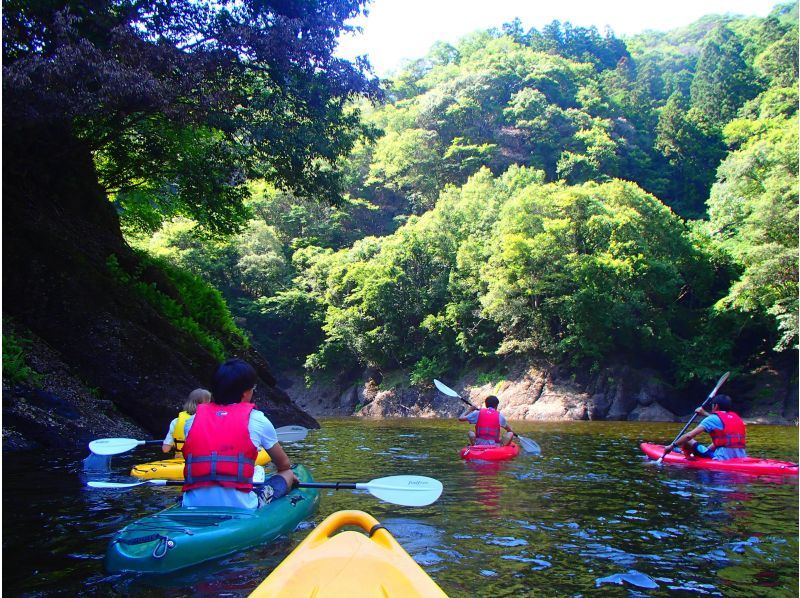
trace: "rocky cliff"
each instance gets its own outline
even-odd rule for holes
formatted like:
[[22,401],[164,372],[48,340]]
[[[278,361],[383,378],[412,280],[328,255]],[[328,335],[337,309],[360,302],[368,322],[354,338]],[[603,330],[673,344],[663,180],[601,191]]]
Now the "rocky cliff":
[[[161,437],[190,390],[206,384],[217,362],[214,356],[109,273],[108,258],[113,255],[124,270],[136,270],[138,259],[122,238],[118,216],[97,181],[90,153],[82,142],[44,130],[39,136],[3,138],[3,333],[12,330],[30,342],[26,350],[31,366],[41,374],[40,385],[24,386],[3,385],[3,416],[4,450],[34,443],[46,447],[78,444],[98,435],[131,435],[136,431]],[[275,386],[275,379],[264,357],[253,351],[239,351],[239,356],[253,363],[261,379],[259,389],[261,404],[276,426],[291,424],[318,427],[317,422],[293,403],[287,394]],[[140,273],[145,281],[170,296],[177,294],[167,277],[153,268]]]
[[[498,396],[503,414],[511,420],[616,420],[639,421],[683,421],[709,393],[715,381],[677,389],[665,382],[657,370],[631,367],[623,363],[610,366],[596,373],[588,373],[541,363],[517,362],[504,364],[502,375],[484,372],[478,367],[469,373],[446,383],[479,406],[489,393]],[[457,399],[444,396],[432,387],[419,389],[406,383],[390,384],[375,370],[367,370],[359,381],[326,380],[305,388],[300,376],[282,376],[278,383],[291,391],[300,406],[316,416],[356,415],[373,418],[396,417],[455,417],[466,407]],[[741,413],[750,422],[787,424],[796,423],[798,416],[798,387],[796,370],[785,364],[783,368],[766,368],[729,378],[722,391],[733,396]]]

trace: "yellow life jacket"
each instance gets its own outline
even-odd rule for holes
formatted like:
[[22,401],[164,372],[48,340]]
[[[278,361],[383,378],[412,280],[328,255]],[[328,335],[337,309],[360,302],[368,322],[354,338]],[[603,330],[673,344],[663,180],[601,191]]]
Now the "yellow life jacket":
[[175,458],[182,458],[182,451],[185,441],[185,433],[184,429],[186,421],[193,416],[185,411],[181,411],[178,415],[176,424],[173,433],[173,439],[176,451]]

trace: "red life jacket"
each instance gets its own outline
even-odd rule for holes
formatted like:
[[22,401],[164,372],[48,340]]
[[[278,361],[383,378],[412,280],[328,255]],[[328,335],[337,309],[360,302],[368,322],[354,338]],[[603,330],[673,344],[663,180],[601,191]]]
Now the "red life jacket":
[[720,417],[723,425],[723,430],[713,430],[709,432],[715,447],[723,447],[744,449],[746,438],[746,426],[740,417],[735,412],[716,411],[715,414]]
[[478,418],[475,429],[476,438],[491,440],[495,442],[499,442],[500,436],[500,415],[497,410],[489,408],[482,408],[479,412]]
[[254,407],[254,403],[240,403],[225,405],[207,403],[198,405],[191,428],[183,448],[185,460],[183,490],[214,486],[220,486],[249,492],[253,488],[252,480],[258,450],[249,437],[248,424],[251,411]]

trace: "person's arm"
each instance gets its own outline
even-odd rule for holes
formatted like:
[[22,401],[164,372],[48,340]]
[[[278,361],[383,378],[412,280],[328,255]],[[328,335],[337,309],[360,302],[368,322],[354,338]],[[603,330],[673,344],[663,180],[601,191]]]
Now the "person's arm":
[[460,421],[469,421],[468,416],[473,412],[478,410],[477,408],[471,405],[458,417],[459,422]]
[[266,450],[276,468],[278,474],[286,480],[288,488],[291,488],[295,483],[299,483],[299,480],[291,468],[291,462],[279,442],[276,442],[272,447]]
[[300,482],[292,469],[290,460],[278,441],[276,432],[272,424],[261,411],[252,410],[248,426],[249,428],[251,439],[257,447],[262,447],[266,450],[277,470],[277,474],[284,478],[289,489],[296,483]]
[[501,413],[500,417],[500,421],[501,427],[503,427],[507,432],[511,433],[511,438],[513,438],[514,434],[515,434],[510,425],[504,416]]
[[664,448],[667,452],[672,451],[676,446],[681,447],[689,441],[693,439],[700,434],[706,431],[702,425],[699,425],[693,430],[685,434],[678,438],[675,442],[668,445]]
[[708,412],[701,406],[696,409],[695,412],[700,415],[700,416],[705,418],[712,414]]
[[171,421],[169,427],[168,432],[163,441],[162,446],[162,453],[169,453],[172,449],[174,445],[174,440],[173,436],[175,427],[177,422],[177,417]]

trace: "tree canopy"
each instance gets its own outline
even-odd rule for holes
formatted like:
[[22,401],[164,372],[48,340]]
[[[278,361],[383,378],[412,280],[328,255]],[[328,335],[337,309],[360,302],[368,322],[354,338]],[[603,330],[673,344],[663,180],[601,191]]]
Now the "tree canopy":
[[354,64],[333,56],[337,36],[351,28],[344,22],[362,12],[366,0],[341,0],[257,2],[134,1],[102,0],[90,3],[73,1],[33,2],[12,0],[3,6],[3,125],[7,137],[38,136],[59,143],[65,135],[78,137],[95,155],[101,182],[130,217],[127,223],[153,231],[162,220],[182,213],[214,231],[233,231],[244,218],[245,180],[258,174],[301,194],[331,201],[339,197],[337,159],[350,151],[356,139],[370,134],[347,103],[355,95],[377,96],[377,81],[368,77],[368,65],[360,61]]

